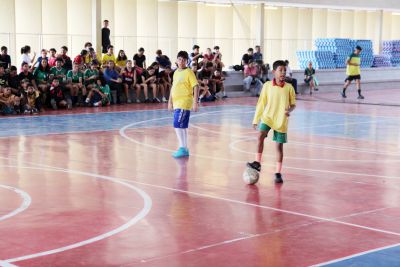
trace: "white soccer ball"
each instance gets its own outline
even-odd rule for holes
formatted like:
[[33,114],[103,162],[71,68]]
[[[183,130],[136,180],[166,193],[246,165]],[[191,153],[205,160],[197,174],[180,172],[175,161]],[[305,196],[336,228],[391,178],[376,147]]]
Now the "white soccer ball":
[[243,179],[246,184],[251,185],[252,185],[258,182],[259,178],[259,172],[256,170],[252,168],[248,167],[247,166],[243,173]]

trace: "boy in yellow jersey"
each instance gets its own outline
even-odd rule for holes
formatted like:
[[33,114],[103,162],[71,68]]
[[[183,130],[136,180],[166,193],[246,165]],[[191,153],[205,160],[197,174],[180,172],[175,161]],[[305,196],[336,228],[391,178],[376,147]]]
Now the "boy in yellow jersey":
[[275,183],[282,183],[283,181],[281,173],[283,157],[283,144],[287,142],[288,118],[290,114],[295,108],[296,101],[294,88],[291,84],[285,83],[286,71],[286,63],[281,60],[273,62],[273,71],[274,79],[265,83],[259,97],[253,121],[253,126],[255,130],[259,123],[259,134],[257,152],[255,161],[251,163],[247,163],[247,166],[259,171],[261,170],[261,162],[264,145],[264,140],[272,128],[273,131],[273,139],[276,143],[277,157],[275,179]]
[[174,72],[171,93],[168,103],[168,111],[174,111],[174,127],[179,143],[179,149],[171,155],[175,158],[188,157],[189,153],[187,143],[187,130],[189,122],[190,112],[191,109],[196,112],[198,111],[198,105],[197,101],[198,97],[198,84],[196,76],[192,70],[186,66],[189,58],[187,51],[180,51],[177,55],[177,61],[178,69]]
[[114,53],[113,54],[114,50],[113,51],[114,47],[111,45],[109,45],[107,49],[107,53],[103,54],[102,60],[102,64],[105,65],[107,65],[109,61],[114,61],[112,62],[116,63],[116,59]]
[[364,97],[361,93],[360,82],[361,78],[360,73],[360,65],[361,61],[360,54],[362,50],[361,46],[356,46],[356,47],[353,53],[348,57],[347,62],[347,66],[346,73],[348,76],[345,81],[345,82],[342,93],[341,94],[343,98],[346,98],[346,89],[354,79],[356,83],[356,87],[358,91],[358,99],[364,99]]

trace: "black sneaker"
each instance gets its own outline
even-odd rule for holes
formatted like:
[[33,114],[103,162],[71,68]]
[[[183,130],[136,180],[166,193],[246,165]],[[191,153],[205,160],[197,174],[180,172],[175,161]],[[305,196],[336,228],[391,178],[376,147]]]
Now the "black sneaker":
[[275,173],[275,183],[283,183],[283,181],[281,173]]
[[145,99],[144,103],[151,103],[150,99]]
[[318,88],[314,88],[314,91],[319,91],[319,89]]
[[157,98],[153,98],[152,102],[155,103],[160,103],[161,101]]
[[347,97],[345,93],[343,92],[339,93],[341,94],[342,98],[346,98]]
[[360,94],[357,99],[364,99],[364,96]]
[[261,168],[261,166],[259,162],[255,161],[251,163],[249,161],[246,165],[246,166],[256,170],[256,171],[260,172]]

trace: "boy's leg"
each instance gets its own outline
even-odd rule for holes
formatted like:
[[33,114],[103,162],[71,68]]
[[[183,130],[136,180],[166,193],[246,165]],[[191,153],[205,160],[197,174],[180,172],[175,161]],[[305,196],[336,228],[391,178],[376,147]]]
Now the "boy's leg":
[[261,167],[262,155],[264,147],[264,141],[267,136],[268,136],[268,132],[270,131],[270,127],[267,125],[263,123],[261,123],[260,126],[260,130],[258,138],[257,149],[256,158],[255,156],[255,161],[251,163],[247,163],[247,166],[259,171],[261,170]]
[[343,98],[346,98],[346,91],[347,87],[351,84],[351,80],[348,78],[347,78],[343,87],[343,90],[341,94]]
[[251,76],[246,77],[243,81],[244,89],[247,91],[251,90],[250,89],[251,83],[253,79]]
[[362,80],[358,79],[356,81],[356,86],[358,93],[358,99],[364,99],[364,97],[361,93],[361,81]]
[[174,126],[176,134],[178,139],[179,145],[179,149],[171,155],[176,158],[185,157],[189,156],[189,153],[187,147],[187,130],[189,122],[190,112],[189,110],[177,109],[174,112]]
[[283,181],[281,173],[282,168],[283,156],[283,144],[287,142],[287,135],[286,133],[282,133],[275,131],[274,132],[273,141],[277,142],[276,143],[276,166],[275,179],[275,183],[282,183]]

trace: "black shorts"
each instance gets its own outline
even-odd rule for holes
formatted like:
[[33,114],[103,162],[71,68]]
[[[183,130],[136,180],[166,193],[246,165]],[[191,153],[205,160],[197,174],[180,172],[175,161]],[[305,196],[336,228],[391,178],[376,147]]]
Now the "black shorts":
[[361,76],[359,75],[352,75],[348,76],[345,80],[346,83],[346,81],[361,80]]

